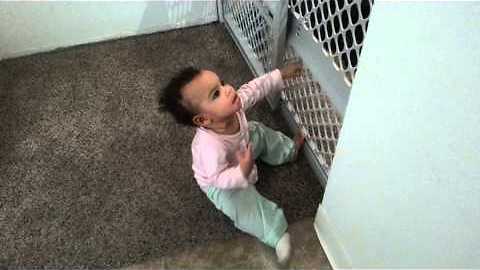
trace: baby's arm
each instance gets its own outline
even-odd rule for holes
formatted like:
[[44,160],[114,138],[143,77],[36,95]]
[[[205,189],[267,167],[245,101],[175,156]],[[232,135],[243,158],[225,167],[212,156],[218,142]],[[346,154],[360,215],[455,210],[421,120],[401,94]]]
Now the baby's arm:
[[238,95],[240,96],[242,102],[242,106],[243,110],[247,110],[271,92],[275,90],[280,90],[284,88],[283,80],[282,79],[280,70],[276,69],[253,80],[241,86],[238,91]]
[[209,179],[210,185],[221,189],[225,189],[246,188],[248,185],[248,180],[244,176],[241,167],[239,165],[232,167],[227,167],[222,170],[213,173],[208,177]]
[[[248,162],[239,163],[238,165],[233,166],[226,160],[227,153],[221,145],[208,145],[205,144],[201,145],[196,145],[193,149],[193,168],[195,177],[201,186],[212,186],[223,189],[245,188],[249,185],[248,178],[244,176],[252,171],[253,164],[253,160],[250,169]],[[237,159],[241,154],[246,159],[247,153],[242,153],[237,156]]]
[[238,94],[241,98],[242,102],[242,106],[245,111],[252,107],[255,103],[259,101],[272,92],[282,90],[284,87],[283,79],[284,80],[292,78],[300,73],[301,69],[301,65],[296,63],[292,63],[287,65],[280,69],[276,69],[255,79],[240,87]]

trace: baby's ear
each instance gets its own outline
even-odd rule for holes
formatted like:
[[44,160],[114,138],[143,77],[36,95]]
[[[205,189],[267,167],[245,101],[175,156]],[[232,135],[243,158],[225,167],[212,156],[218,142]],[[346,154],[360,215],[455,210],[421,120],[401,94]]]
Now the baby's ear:
[[209,125],[211,121],[210,120],[209,118],[201,114],[198,114],[193,117],[192,121],[196,126],[205,127]]

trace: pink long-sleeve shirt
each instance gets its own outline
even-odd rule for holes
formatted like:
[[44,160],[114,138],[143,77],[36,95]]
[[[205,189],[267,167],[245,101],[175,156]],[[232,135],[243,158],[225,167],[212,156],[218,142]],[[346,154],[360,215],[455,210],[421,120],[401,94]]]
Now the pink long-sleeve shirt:
[[192,152],[193,158],[192,167],[194,172],[194,176],[201,189],[205,191],[211,186],[224,189],[246,188],[249,184],[253,184],[258,180],[256,164],[254,166],[249,176],[245,178],[236,159],[236,151],[245,149],[249,141],[249,136],[248,123],[245,115],[245,111],[252,107],[255,103],[262,99],[273,91],[280,91],[284,86],[280,71],[276,69],[241,86],[237,93],[240,98],[242,106],[240,111],[236,113],[240,126],[239,132],[230,135],[218,134],[211,130],[201,127],[197,128],[196,133],[192,142]]

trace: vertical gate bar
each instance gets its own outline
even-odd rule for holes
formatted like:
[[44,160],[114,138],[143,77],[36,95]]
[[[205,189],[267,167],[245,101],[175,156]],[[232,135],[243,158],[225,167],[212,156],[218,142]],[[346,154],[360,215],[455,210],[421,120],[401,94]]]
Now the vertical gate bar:
[[[288,14],[288,5],[287,1],[278,1],[274,3],[276,4],[269,7],[275,10],[271,10],[273,14],[272,33],[272,45],[271,64],[272,62],[271,70],[278,68],[282,66],[285,53],[286,49],[286,37]],[[280,101],[280,92],[267,96],[267,100],[271,108],[274,109],[278,108]]]
[[225,22],[224,17],[223,5],[223,1],[221,0],[217,0],[216,2],[217,12],[217,16],[220,23],[224,23]]

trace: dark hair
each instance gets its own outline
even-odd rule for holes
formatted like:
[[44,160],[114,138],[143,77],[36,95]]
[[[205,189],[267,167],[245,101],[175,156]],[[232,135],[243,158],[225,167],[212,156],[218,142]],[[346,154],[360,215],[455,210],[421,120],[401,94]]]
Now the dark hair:
[[181,90],[197,76],[200,72],[200,70],[193,67],[189,67],[182,70],[176,75],[173,77],[165,88],[163,88],[159,96],[159,111],[167,111],[171,113],[174,117],[176,121],[182,124],[186,125],[195,126],[192,120],[195,114],[191,109],[186,107],[182,102],[182,95]]

